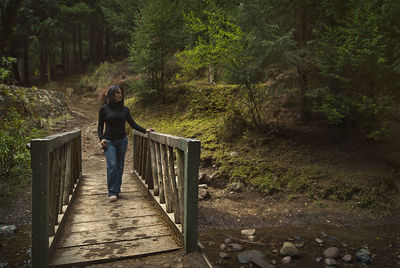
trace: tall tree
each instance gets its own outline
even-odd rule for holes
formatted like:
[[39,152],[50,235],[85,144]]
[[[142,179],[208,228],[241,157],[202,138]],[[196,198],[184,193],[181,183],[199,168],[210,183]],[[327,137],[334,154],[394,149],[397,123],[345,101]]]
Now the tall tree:
[[12,36],[12,31],[14,24],[15,20],[17,16],[18,9],[22,1],[23,0],[5,0],[0,2],[0,57],[2,57],[4,50],[9,44],[10,41]]
[[167,0],[151,0],[142,2],[136,17],[135,30],[132,35],[132,43],[130,47],[130,59],[134,70],[145,75],[146,82],[155,93],[160,95],[163,103],[166,103],[165,92],[165,84],[168,74],[167,63],[178,49],[182,46],[180,42],[182,38],[181,33],[182,22],[180,5],[177,1]]

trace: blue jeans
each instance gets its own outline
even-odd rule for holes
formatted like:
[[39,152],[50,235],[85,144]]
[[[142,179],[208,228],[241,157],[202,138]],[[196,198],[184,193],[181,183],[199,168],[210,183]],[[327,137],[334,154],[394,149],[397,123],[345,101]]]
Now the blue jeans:
[[104,152],[106,157],[107,167],[107,178],[108,192],[108,196],[118,196],[121,191],[120,189],[122,181],[122,177],[123,173],[125,156],[127,148],[127,137],[117,140],[113,141],[109,140],[106,140],[107,146]]

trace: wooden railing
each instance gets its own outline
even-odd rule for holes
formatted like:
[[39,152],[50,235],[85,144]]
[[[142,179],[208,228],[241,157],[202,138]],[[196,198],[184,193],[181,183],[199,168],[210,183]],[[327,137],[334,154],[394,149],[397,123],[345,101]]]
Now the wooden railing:
[[197,251],[198,241],[198,226],[197,222],[198,212],[198,177],[200,157],[200,141],[173,136],[154,132],[146,134],[133,130],[133,165],[134,173],[140,177],[144,185],[161,209],[166,219],[178,236],[183,242],[185,253]]
[[68,205],[71,199],[82,172],[81,149],[81,130],[76,130],[51,136],[41,139],[33,139],[30,144],[32,176],[32,263],[33,267],[48,267],[51,254],[57,239],[59,238],[61,228],[68,212]]

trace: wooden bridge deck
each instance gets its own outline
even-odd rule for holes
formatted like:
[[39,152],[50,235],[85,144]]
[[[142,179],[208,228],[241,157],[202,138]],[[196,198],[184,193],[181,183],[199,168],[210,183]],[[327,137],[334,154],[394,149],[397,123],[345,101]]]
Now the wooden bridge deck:
[[50,262],[51,266],[67,265],[77,265],[95,263],[151,254],[179,249],[181,246],[173,233],[162,219],[147,194],[143,192],[134,174],[124,174],[121,197],[115,202],[109,202],[107,197],[106,174],[85,174],[80,181],[74,199],[71,203],[70,212],[61,236]]

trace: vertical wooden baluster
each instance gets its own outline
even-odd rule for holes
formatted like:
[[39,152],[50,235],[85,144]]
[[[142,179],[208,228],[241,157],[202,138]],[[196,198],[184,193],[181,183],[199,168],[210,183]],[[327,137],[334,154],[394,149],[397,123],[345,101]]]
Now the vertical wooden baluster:
[[138,172],[139,176],[142,176],[142,156],[143,158],[142,151],[142,144],[143,140],[141,136],[137,137],[139,138],[139,144],[138,151],[139,149],[138,162]]
[[146,185],[147,183],[148,185],[148,174],[147,169],[148,161],[147,163],[148,157],[148,139],[144,137],[143,138],[144,142],[143,151],[143,177],[142,177]]
[[133,132],[132,139],[132,155],[133,159],[132,163],[133,167],[133,171],[137,170],[136,169],[136,153],[135,155],[136,149],[135,151],[136,143],[136,139],[135,141],[136,136],[134,132],[135,131],[131,131]]
[[153,141],[150,141],[150,150],[151,162],[151,166],[153,181],[154,195],[157,196],[159,195],[159,190],[158,179],[157,168],[156,157],[155,144],[157,144]]
[[168,146],[168,152],[167,150],[168,156],[168,164],[170,184],[171,191],[170,192],[172,196],[172,200],[174,215],[174,219],[175,223],[180,223],[180,215],[179,200],[178,191],[176,183],[176,179],[174,167],[174,153],[173,148]]
[[79,135],[76,139],[77,141],[77,147],[76,149],[78,153],[78,172],[77,177],[74,181],[74,183],[77,183],[78,179],[80,179],[82,174],[82,145],[81,136],[81,132],[80,130]]
[[169,183],[170,179],[169,178],[168,161],[166,145],[162,144],[160,145],[161,153],[162,173],[163,177],[164,191],[166,202],[166,209],[167,213],[169,213],[173,212],[172,203],[172,196],[170,192],[170,187]]
[[[61,197],[62,193],[61,191],[60,193],[60,186],[61,182],[63,179],[63,172],[61,169],[59,173],[60,175],[61,176],[56,176],[55,179],[55,184],[54,188],[55,192],[55,197],[53,201],[54,202],[55,210],[53,213],[54,213],[55,219],[55,223],[58,223],[58,215],[60,212],[60,205],[59,201]],[[59,153],[58,158],[61,159],[60,164],[62,167],[62,156],[64,153],[64,147],[63,145],[58,149]],[[62,207],[61,210],[62,212]]]
[[141,137],[142,139],[141,154],[142,152],[141,161],[142,161],[141,164],[141,172],[142,180],[146,181],[145,180],[145,168],[146,162],[145,164],[146,158],[146,152],[145,148],[146,144],[146,139],[143,137]]
[[[184,151],[177,149],[177,155],[176,153],[177,159],[177,165],[178,189],[179,203],[180,217],[180,221],[183,227],[184,221]],[[184,230],[184,228],[182,228],[182,233]]]
[[162,170],[161,159],[160,149],[160,145],[159,143],[155,143],[156,158],[157,168],[157,173],[159,189],[159,193],[160,203],[165,203],[164,187],[163,180]]
[[148,137],[147,139],[147,153],[146,170],[146,174],[147,179],[148,189],[154,189],[154,185],[152,168],[151,157],[151,141]]
[[[71,170],[70,165],[71,151],[73,144],[74,143],[75,143],[75,147],[77,142],[73,140],[66,145],[66,150],[64,158],[64,162],[65,170],[64,177],[63,198],[63,205],[67,205],[69,201],[69,195],[72,194],[74,185],[74,181],[71,177],[70,174]],[[78,165],[74,168],[79,169]],[[76,174],[78,177],[78,172]]]
[[55,150],[50,153],[50,170],[49,191],[49,212],[48,229],[49,231],[48,236],[54,236],[55,216],[55,209],[56,211],[55,202],[52,201],[55,199],[55,181],[57,180],[58,174],[58,154],[57,150]]

